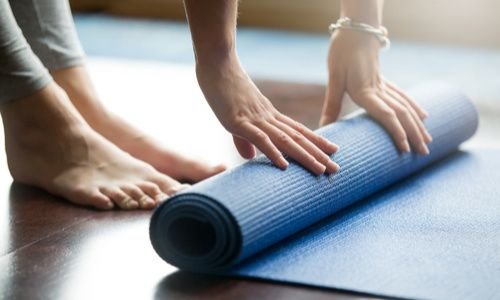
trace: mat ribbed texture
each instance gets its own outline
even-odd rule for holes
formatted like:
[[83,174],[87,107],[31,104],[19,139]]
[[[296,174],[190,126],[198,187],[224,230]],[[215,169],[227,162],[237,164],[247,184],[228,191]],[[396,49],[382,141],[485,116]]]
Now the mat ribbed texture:
[[224,274],[228,276],[248,277],[327,288],[333,288],[368,293],[384,297],[388,296],[415,299],[500,299],[500,150],[475,150],[459,152],[395,185],[376,194],[265,250]]
[[[429,146],[431,154],[427,156],[399,153],[388,134],[366,114],[360,114],[316,131],[338,144],[341,150],[332,157],[342,168],[336,175],[316,177],[292,162],[285,172],[272,166],[265,157],[259,157],[239,167],[192,186],[156,208],[151,221],[150,232],[152,244],[159,255],[169,263],[187,270],[203,272],[231,273],[273,279],[264,273],[239,272],[234,266],[259,253],[264,256],[269,247],[287,239],[302,235],[304,230],[351,205],[402,180],[454,152],[461,143],[473,135],[477,128],[478,116],[471,102],[459,92],[443,85],[426,85],[411,91],[411,95],[430,113],[425,123],[434,140]],[[274,279],[301,283],[300,274],[296,274],[294,281],[279,277]],[[293,263],[300,267],[301,263],[299,259]]]

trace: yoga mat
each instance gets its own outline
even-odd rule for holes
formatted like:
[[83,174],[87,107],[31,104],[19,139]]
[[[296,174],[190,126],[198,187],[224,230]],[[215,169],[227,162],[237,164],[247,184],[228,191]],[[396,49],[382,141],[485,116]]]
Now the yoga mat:
[[[468,99],[455,90],[438,84],[414,89],[411,94],[431,114],[425,123],[434,139],[430,146],[431,155],[400,154],[385,131],[367,115],[362,114],[320,129],[318,133],[339,144],[342,149],[333,157],[343,168],[336,175],[315,177],[293,162],[285,172],[273,167],[266,158],[260,157],[232,170],[195,185],[171,198],[156,209],[151,220],[150,233],[153,246],[162,259],[182,269],[206,273],[245,276],[400,297],[463,297],[482,292],[484,288],[497,290],[500,267],[498,256],[498,238],[492,233],[499,229],[498,189],[493,182],[498,182],[499,177],[487,167],[490,159],[500,167],[498,153],[454,154],[459,144],[472,136],[477,127],[477,113]],[[468,270],[475,276],[485,270],[487,275],[469,279]],[[473,232],[477,234],[474,242],[469,240]],[[479,266],[475,265],[478,261],[485,262]]]

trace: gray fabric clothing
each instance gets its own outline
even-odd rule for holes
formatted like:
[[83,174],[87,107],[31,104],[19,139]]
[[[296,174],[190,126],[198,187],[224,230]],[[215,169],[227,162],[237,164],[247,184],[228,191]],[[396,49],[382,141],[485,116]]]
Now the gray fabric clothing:
[[32,94],[46,85],[51,81],[51,77],[40,61],[33,53],[16,22],[7,0],[0,0],[0,101],[1,103]]
[[17,22],[33,51],[43,63],[45,67],[51,71],[59,69],[82,64],[84,55],[77,35],[68,1],[66,0],[10,0],[11,7]]
[[48,70],[54,70],[82,64],[84,59],[83,52],[78,39],[67,0],[10,0],[0,0],[0,103],[2,103],[29,95],[46,86],[52,79]]

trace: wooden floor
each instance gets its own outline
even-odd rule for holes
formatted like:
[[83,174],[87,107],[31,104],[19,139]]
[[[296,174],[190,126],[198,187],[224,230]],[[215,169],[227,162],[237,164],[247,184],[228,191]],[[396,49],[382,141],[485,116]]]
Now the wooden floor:
[[[203,276],[180,272],[157,257],[148,240],[148,225],[150,212],[99,212],[71,205],[38,189],[11,183],[7,168],[5,154],[0,150],[0,299],[227,299],[342,299],[365,298],[365,296],[336,291],[243,279],[232,279]],[[230,138],[217,121],[206,104],[197,86],[193,70],[189,68],[155,63],[139,63],[93,59],[90,63],[91,71],[101,96],[109,107],[171,147],[210,162],[223,162],[232,167],[242,161],[235,151]],[[324,91],[324,86],[258,81],[258,87],[271,99],[278,109],[314,129],[319,117]],[[472,142],[475,146],[492,143],[499,146],[500,118],[485,113],[482,117],[481,129]],[[3,147],[3,137],[0,129],[0,147]]]
[[[0,299],[234,299],[343,299],[360,298],[361,295],[281,284],[241,279],[231,279],[201,276],[180,272],[157,257],[150,244],[148,237],[148,223],[151,212],[99,212],[71,205],[38,189],[11,183],[3,152],[0,156]],[[130,64],[124,67],[120,62],[108,62],[98,61],[91,63],[91,70],[96,80],[97,86],[107,105],[173,147],[210,161],[223,161],[231,166],[241,162],[234,150],[229,137],[208,110],[196,85],[192,70],[151,64],[146,66]],[[324,90],[322,86],[294,84],[260,81],[259,85],[280,110],[313,128],[318,120]]]

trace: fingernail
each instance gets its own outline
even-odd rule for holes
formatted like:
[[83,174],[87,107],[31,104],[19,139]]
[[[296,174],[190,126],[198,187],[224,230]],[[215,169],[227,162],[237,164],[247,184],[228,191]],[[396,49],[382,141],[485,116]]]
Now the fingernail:
[[329,147],[329,151],[330,153],[328,154],[332,154],[338,151],[339,150],[339,146],[333,143],[329,142],[328,143]]
[[328,170],[330,174],[338,172],[340,170],[340,166],[336,163],[332,161],[329,161],[328,164]]
[[324,173],[325,173],[327,167],[324,165],[316,161],[314,164],[314,169],[318,171],[317,174],[320,175]]
[[433,140],[431,135],[427,132],[425,132],[426,142],[427,143],[433,142],[431,141]]
[[426,144],[425,143],[421,143],[420,146],[420,150],[421,154],[426,155],[428,155],[430,153],[428,148]]
[[405,140],[401,142],[401,150],[404,152],[410,152],[410,146],[407,140]]
[[286,158],[280,157],[278,161],[278,167],[279,167],[284,170],[285,169],[287,168],[289,164],[287,160],[285,159]]

